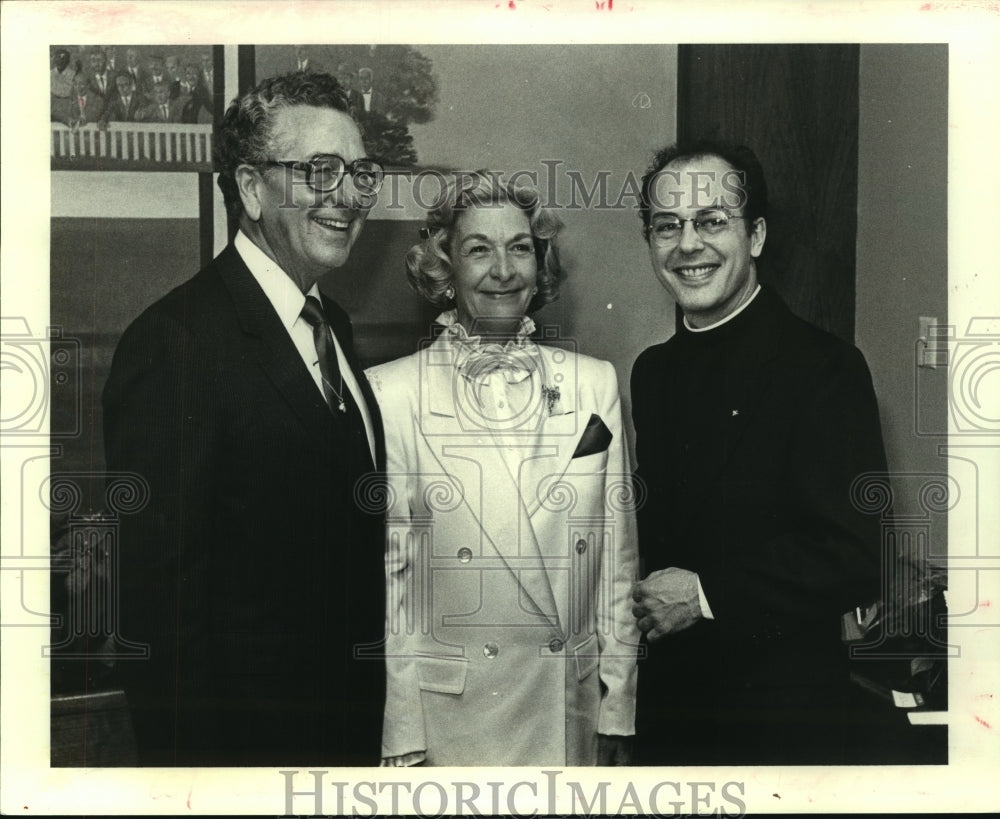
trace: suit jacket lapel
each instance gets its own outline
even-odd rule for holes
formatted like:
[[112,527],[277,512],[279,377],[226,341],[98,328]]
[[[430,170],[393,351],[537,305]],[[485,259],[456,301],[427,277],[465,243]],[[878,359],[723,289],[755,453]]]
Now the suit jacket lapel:
[[362,370],[352,355],[348,355],[351,368],[362,394],[362,398],[367,406],[372,423],[375,448],[375,467],[377,471],[384,472],[386,468],[386,454],[383,423],[377,401],[369,383]]
[[525,501],[530,515],[534,515],[539,509],[548,492],[559,482],[571,463],[573,453],[585,428],[588,417],[581,417],[577,407],[577,376],[575,355],[557,355],[558,350],[540,346],[542,364],[539,370],[541,385],[542,415],[536,449],[536,457],[524,464],[522,483],[526,490]]
[[220,274],[230,293],[242,328],[248,339],[248,352],[252,350],[260,365],[293,412],[307,428],[328,430],[330,425],[330,411],[273,307],[234,247],[230,244],[219,257]]
[[361,393],[359,397],[366,404],[372,424],[375,447],[375,467],[377,471],[384,472],[386,463],[383,425],[377,401],[355,353],[352,327],[343,310],[332,300],[321,294],[324,308],[338,342],[347,360],[352,373]]
[[454,370],[451,346],[446,338],[440,338],[421,353],[420,389],[425,392],[421,396],[421,433],[442,470],[458,481],[467,507],[487,540],[506,565],[538,611],[554,624],[558,624],[558,611],[529,515],[516,480],[512,475],[489,429],[477,423],[472,411],[463,412],[462,402],[466,400],[460,375]]

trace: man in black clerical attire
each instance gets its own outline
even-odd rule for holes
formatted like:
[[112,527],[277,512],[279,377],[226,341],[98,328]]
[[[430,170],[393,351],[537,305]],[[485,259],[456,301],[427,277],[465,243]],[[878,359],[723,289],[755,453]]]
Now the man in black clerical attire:
[[634,612],[650,650],[640,666],[637,723],[637,761],[646,764],[813,764],[851,762],[847,742],[854,727],[846,649],[840,639],[841,615],[879,594],[880,525],[851,504],[851,483],[863,473],[886,470],[876,399],[865,359],[855,347],[795,317],[772,290],[758,283],[755,263],[765,244],[766,187],[759,162],[749,149],[700,143],[660,150],[643,180],[641,213],[654,272],[682,309],[684,320],[672,339],[643,351],[634,366],[631,383],[639,477],[649,492],[638,518],[645,578],[633,588]]
[[149,658],[119,661],[143,765],[378,765],[386,674],[378,646],[384,636],[384,514],[377,504],[365,502],[365,477],[384,466],[384,443],[378,407],[355,358],[348,315],[319,291],[318,281],[346,263],[382,180],[381,167],[367,157],[344,90],[328,75],[296,74],[265,80],[231,104],[216,135],[220,189],[239,228],[230,244],[203,270],[145,311],[122,335],[104,393],[106,453],[111,470],[138,473],[148,483],[149,503],[139,514],[122,516],[121,530],[121,632],[150,647]]

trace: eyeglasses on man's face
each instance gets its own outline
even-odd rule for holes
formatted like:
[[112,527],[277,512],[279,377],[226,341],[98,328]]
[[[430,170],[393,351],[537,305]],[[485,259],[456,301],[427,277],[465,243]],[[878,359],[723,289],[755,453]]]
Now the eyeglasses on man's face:
[[384,170],[381,164],[370,158],[361,158],[349,163],[337,154],[320,154],[309,160],[271,160],[257,163],[264,166],[281,166],[305,173],[305,182],[317,193],[330,193],[340,187],[346,174],[350,174],[355,189],[360,193],[367,195],[375,195],[381,187],[384,177]]
[[731,214],[723,210],[713,210],[702,211],[692,218],[684,219],[672,214],[658,215],[651,220],[648,232],[650,239],[657,245],[663,247],[669,247],[677,244],[683,235],[685,223],[690,222],[698,236],[704,239],[722,234],[729,230],[731,221],[744,219],[744,216]]

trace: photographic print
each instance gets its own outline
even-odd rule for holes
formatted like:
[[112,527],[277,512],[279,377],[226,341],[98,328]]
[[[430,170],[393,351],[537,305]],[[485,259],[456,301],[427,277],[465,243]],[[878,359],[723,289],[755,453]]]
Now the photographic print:
[[7,4],[4,9],[3,544],[4,811],[31,813],[198,812],[283,814],[715,813],[982,809],[995,795],[995,543],[998,310],[979,231],[994,209],[975,192],[997,176],[986,162],[994,114],[969,83],[997,76],[997,19],[985,7],[800,10],[775,2],[762,17],[725,3],[693,10],[565,0],[543,4],[247,3],[236,21],[229,4]]

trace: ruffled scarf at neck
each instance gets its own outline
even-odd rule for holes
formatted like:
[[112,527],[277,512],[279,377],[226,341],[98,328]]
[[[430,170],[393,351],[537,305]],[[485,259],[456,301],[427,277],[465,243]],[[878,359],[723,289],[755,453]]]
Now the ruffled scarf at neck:
[[536,330],[533,320],[526,316],[521,318],[519,327],[513,338],[501,343],[493,341],[484,341],[481,335],[470,336],[463,325],[457,320],[457,310],[453,309],[443,312],[435,321],[445,327],[456,352],[455,367],[466,378],[479,382],[489,378],[494,373],[500,373],[508,384],[521,383],[538,367],[531,349],[535,346],[529,336]]

